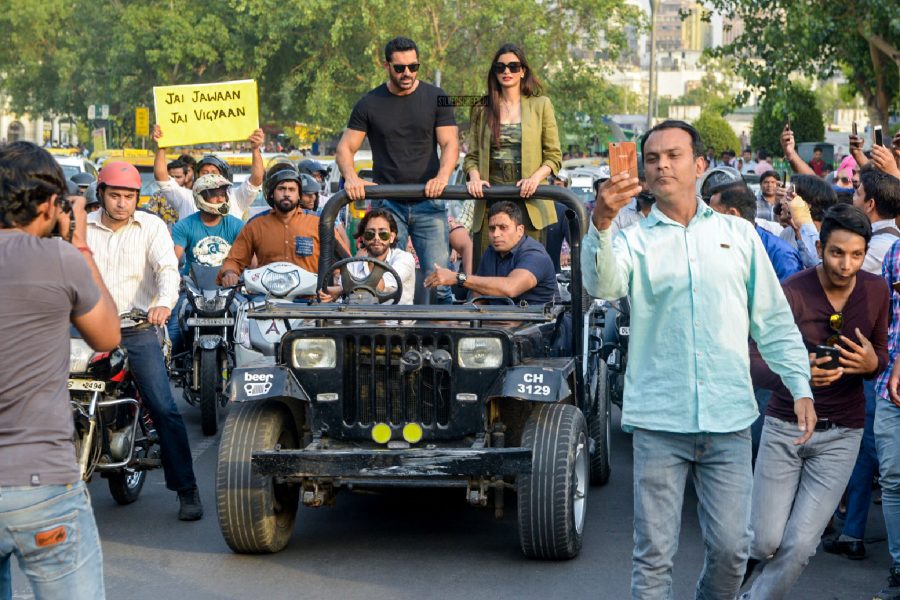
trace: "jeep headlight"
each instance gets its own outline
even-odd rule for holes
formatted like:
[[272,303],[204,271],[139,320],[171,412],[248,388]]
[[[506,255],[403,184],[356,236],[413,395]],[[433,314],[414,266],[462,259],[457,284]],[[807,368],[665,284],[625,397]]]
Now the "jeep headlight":
[[324,338],[308,338],[295,340],[292,347],[293,363],[294,367],[300,369],[323,369],[334,368],[336,365],[336,347],[334,339]]
[[500,338],[463,338],[459,340],[458,349],[458,362],[461,368],[495,368],[501,365],[503,358],[503,350]]

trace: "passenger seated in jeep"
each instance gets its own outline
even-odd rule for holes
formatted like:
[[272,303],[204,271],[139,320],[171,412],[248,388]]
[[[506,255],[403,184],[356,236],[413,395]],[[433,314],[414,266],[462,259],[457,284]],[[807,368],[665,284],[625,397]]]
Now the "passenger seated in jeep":
[[521,209],[513,202],[503,201],[490,206],[488,224],[491,246],[487,248],[475,274],[467,277],[464,273],[457,273],[435,264],[435,270],[425,280],[425,286],[429,288],[445,285],[458,284],[473,292],[473,296],[490,296],[510,298],[517,304],[523,302],[540,305],[559,299],[555,270],[552,260],[544,247],[537,241],[526,235]]

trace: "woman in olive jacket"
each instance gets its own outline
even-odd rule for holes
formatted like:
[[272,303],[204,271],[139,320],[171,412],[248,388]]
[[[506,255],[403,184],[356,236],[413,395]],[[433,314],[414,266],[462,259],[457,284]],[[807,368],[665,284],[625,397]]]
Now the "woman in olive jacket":
[[[541,241],[541,230],[557,222],[557,212],[553,201],[532,198],[537,186],[545,182],[549,175],[558,173],[561,166],[561,151],[554,111],[549,98],[541,95],[543,87],[529,66],[523,50],[513,44],[505,44],[495,53],[487,79],[488,91],[482,104],[473,108],[470,131],[469,151],[464,160],[464,169],[467,174],[469,193],[476,198],[483,198],[483,188],[493,185],[515,185],[520,187],[527,234]],[[479,261],[489,242],[487,231],[485,201],[477,201],[473,223],[475,261]]]

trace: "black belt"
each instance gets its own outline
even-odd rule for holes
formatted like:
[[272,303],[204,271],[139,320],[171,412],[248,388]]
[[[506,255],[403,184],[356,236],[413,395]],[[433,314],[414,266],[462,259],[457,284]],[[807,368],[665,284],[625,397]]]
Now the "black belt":
[[815,431],[826,431],[840,426],[839,424],[830,420],[824,419],[822,420],[818,420],[814,428]]

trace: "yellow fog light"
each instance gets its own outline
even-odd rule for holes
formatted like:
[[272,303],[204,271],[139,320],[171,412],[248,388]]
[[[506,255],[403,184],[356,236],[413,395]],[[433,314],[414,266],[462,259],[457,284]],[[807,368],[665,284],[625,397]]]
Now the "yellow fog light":
[[423,429],[419,424],[413,423],[409,423],[403,427],[402,434],[404,439],[411,444],[415,444],[421,440],[423,436]]
[[391,429],[386,423],[379,423],[373,426],[371,433],[372,439],[377,443],[384,444],[391,440]]

